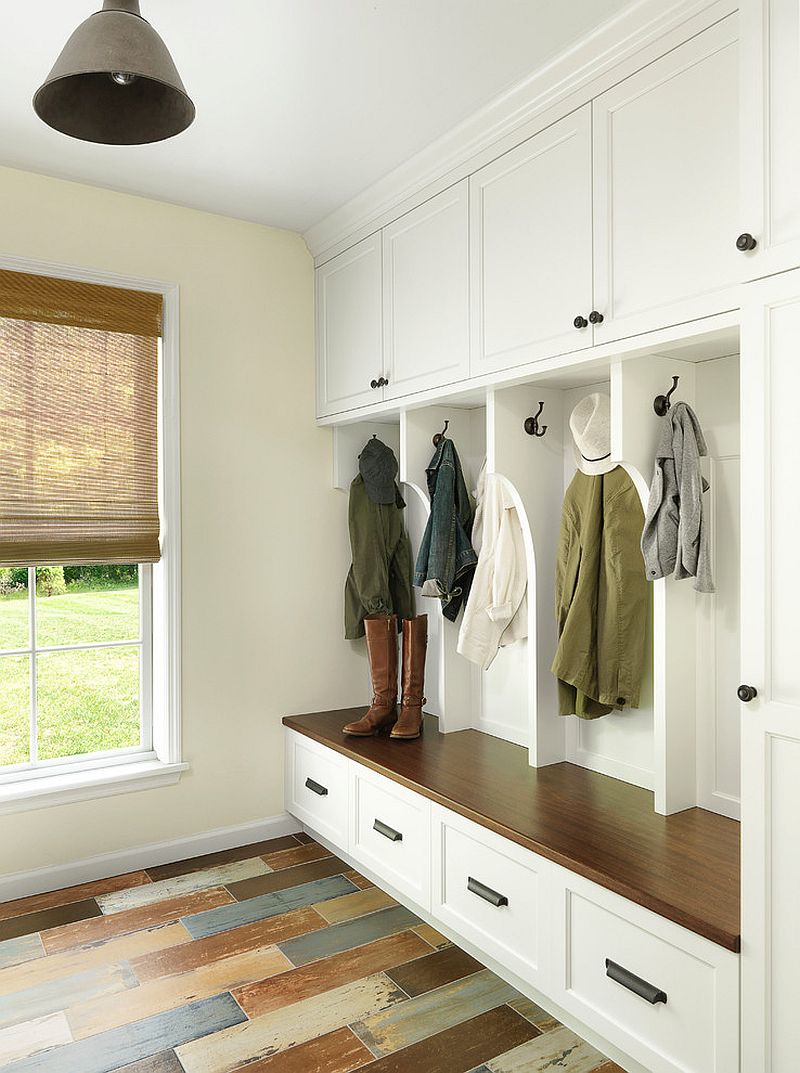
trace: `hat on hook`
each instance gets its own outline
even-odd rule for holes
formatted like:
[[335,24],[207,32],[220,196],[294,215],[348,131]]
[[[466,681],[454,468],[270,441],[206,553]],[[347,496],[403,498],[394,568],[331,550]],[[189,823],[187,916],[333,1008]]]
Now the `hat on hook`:
[[368,497],[376,504],[394,504],[396,500],[396,489],[395,480],[398,470],[398,464],[393,450],[374,436],[366,444],[359,457],[359,471],[363,479]]
[[587,475],[602,475],[616,468],[616,463],[611,460],[611,420],[609,395],[601,393],[594,393],[583,398],[572,411],[569,421],[576,449],[578,468]]

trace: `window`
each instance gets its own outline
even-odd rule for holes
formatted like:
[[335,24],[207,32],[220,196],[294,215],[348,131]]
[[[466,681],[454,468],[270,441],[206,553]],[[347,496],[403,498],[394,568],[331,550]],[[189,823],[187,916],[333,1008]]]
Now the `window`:
[[152,662],[151,567],[145,565],[0,568],[0,767],[22,779],[31,771],[61,763],[92,759],[104,762],[152,750]]
[[[0,812],[172,782],[185,767],[180,756],[179,627],[179,525],[177,349],[173,315],[177,304],[174,288],[123,286],[0,268]],[[162,343],[162,317],[173,330]]]

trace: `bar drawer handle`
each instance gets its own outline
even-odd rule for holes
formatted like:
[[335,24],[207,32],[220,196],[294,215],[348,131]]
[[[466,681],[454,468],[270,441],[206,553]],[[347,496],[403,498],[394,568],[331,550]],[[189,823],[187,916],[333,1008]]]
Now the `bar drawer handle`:
[[305,786],[314,793],[320,796],[324,796],[328,795],[328,789],[311,778],[310,777],[306,779]]
[[397,842],[402,841],[403,837],[402,833],[394,829],[376,818],[373,825],[374,830],[388,839],[393,842]]
[[608,977],[652,1004],[667,1003],[667,996],[664,991],[649,983],[613,961],[605,959],[606,973]]
[[493,890],[479,881],[471,877],[468,877],[468,891],[475,894],[484,900],[496,907],[508,906],[509,902],[507,897]]

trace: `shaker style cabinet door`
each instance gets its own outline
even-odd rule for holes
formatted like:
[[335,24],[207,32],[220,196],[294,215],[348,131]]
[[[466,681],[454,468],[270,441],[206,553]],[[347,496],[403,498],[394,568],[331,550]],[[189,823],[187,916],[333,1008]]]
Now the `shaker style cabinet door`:
[[595,303],[604,320],[595,326],[595,342],[605,342],[739,306],[736,284],[743,278],[746,265],[736,245],[740,215],[738,183],[739,151],[739,117],[737,19],[733,14],[599,96],[593,103]]
[[586,105],[492,162],[471,177],[472,376],[514,367],[546,356],[578,350],[592,346],[592,250],[591,105]]
[[316,269],[317,399],[318,416],[325,416],[383,401],[384,370],[382,348],[382,288],[381,233],[377,232]]
[[800,810],[800,576],[797,561],[797,539],[800,523],[796,452],[792,442],[797,430],[797,400],[800,395],[800,363],[797,358],[800,333],[800,270],[748,285],[742,308],[741,393],[746,433],[742,443],[742,567],[741,584],[742,674],[738,684],[742,729],[742,1073],[796,1073],[800,1051],[800,1019],[796,1010],[800,987],[800,930],[797,923],[797,900],[800,887],[800,843],[797,836]]
[[468,180],[464,179],[405,215],[383,230],[384,347],[387,384],[384,394],[386,399],[404,396],[421,390],[443,386],[466,378],[469,374],[469,197]]
[[797,266],[800,262],[800,141],[800,8],[797,0],[742,0],[740,7],[742,49],[741,74],[743,130],[741,164],[743,184],[739,231],[743,238],[752,237],[757,244],[751,249],[743,249],[742,256],[748,277],[756,278]]

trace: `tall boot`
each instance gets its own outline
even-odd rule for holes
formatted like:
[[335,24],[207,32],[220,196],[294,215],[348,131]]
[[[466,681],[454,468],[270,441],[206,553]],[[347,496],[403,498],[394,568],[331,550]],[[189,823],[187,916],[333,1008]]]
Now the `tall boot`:
[[403,646],[402,663],[402,698],[399,718],[391,732],[391,739],[415,739],[421,735],[423,724],[422,708],[425,702],[423,694],[426,653],[427,649],[427,615],[423,614],[412,619],[404,619],[402,625]]
[[373,691],[372,705],[362,718],[343,727],[343,733],[353,736],[372,736],[394,725],[397,718],[398,652],[396,615],[365,617],[364,622]]

